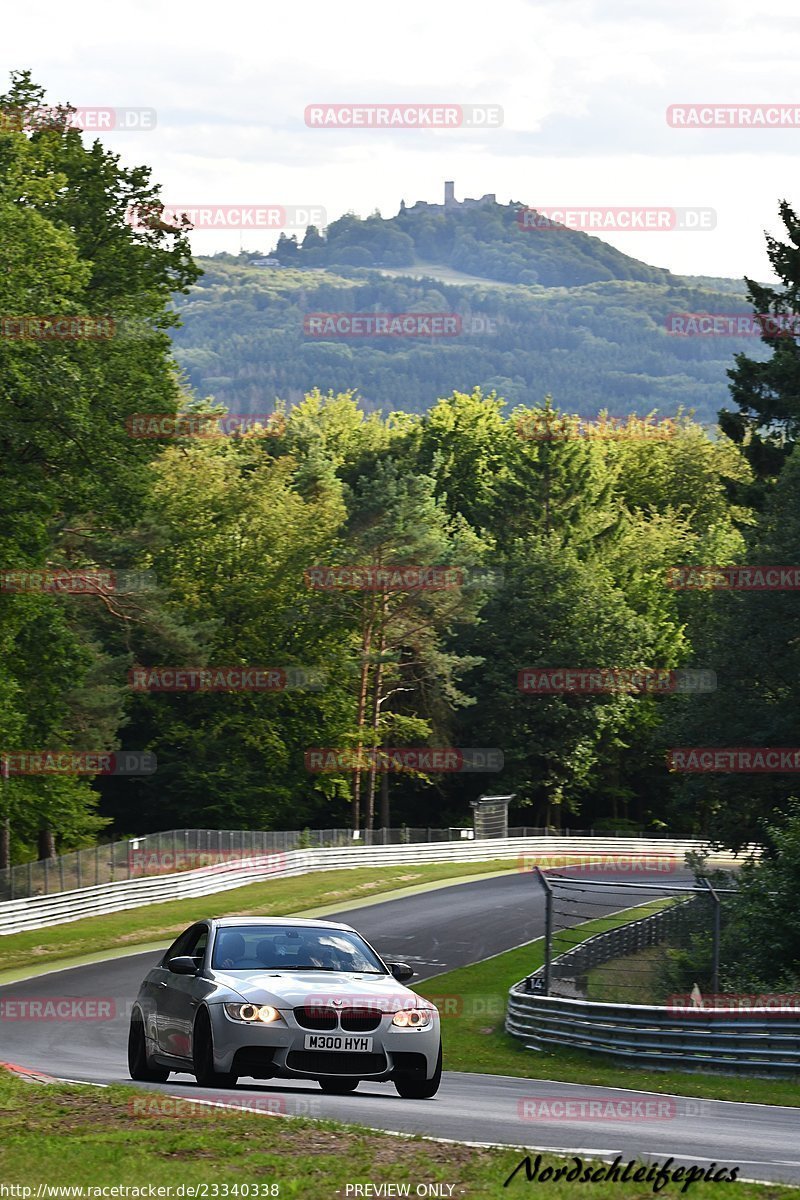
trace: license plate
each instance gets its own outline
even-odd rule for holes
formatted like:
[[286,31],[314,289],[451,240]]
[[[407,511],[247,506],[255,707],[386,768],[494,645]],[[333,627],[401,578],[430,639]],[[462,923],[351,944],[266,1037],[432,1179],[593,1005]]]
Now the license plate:
[[372,1052],[373,1037],[341,1034],[306,1034],[303,1048],[307,1050],[316,1050],[354,1052]]

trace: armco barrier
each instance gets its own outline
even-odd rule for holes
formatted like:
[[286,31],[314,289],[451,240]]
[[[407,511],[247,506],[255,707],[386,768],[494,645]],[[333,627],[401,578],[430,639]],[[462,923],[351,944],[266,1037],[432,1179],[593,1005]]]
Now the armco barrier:
[[800,1072],[800,1011],[777,1012],[766,1008],[753,1008],[746,1019],[730,1009],[712,1008],[680,1013],[666,1007],[603,1003],[541,996],[523,991],[525,980],[510,990],[505,1029],[535,1050],[543,1045],[566,1046],[600,1053],[653,1068],[739,1072],[761,1075],[792,1075]]
[[[154,903],[217,893],[269,878],[297,876],[319,870],[445,862],[460,863],[521,858],[529,869],[536,854],[546,858],[557,847],[559,857],[570,855],[612,856],[617,860],[659,855],[682,861],[687,851],[702,852],[705,844],[695,840],[669,841],[662,839],[626,838],[518,837],[441,843],[295,850],[282,855],[268,854],[262,864],[248,855],[239,862],[162,876],[126,880],[59,893],[0,903],[0,936],[74,921],[86,916],[106,914]],[[710,864],[729,864],[730,855],[709,855]]]
[[[747,1010],[724,1008],[690,1008],[598,1002],[543,995],[535,989],[543,982],[541,969],[510,988],[505,1029],[534,1050],[546,1045],[567,1046],[655,1068],[787,1076],[800,1073],[800,1007],[753,1007]],[[552,961],[552,978],[569,978],[590,967],[659,940],[678,910],[695,901],[685,903],[594,936]]]

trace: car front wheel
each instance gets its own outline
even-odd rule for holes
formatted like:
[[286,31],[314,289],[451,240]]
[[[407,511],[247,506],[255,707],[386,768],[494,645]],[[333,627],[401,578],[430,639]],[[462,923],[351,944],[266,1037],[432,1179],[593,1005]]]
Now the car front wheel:
[[128,1068],[130,1077],[135,1081],[163,1083],[167,1081],[170,1073],[168,1069],[151,1066],[148,1060],[144,1024],[140,1013],[138,1009],[133,1012],[130,1026],[128,1044]]
[[402,1098],[417,1099],[425,1099],[432,1098],[439,1090],[442,1072],[442,1047],[440,1042],[436,1066],[433,1076],[429,1079],[422,1079],[399,1075],[394,1080],[396,1090]]
[[216,1071],[214,1067],[212,1029],[207,1012],[203,1009],[198,1015],[195,1022],[192,1043],[193,1072],[199,1085],[207,1087],[234,1087],[238,1081],[238,1076],[233,1073]]

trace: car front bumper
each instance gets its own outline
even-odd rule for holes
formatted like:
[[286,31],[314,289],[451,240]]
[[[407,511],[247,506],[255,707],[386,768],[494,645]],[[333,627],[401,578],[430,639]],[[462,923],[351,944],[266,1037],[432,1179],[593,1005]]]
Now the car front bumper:
[[[431,1078],[435,1072],[440,1042],[439,1018],[436,1013],[430,1026],[423,1029],[400,1028],[391,1024],[392,1013],[383,1015],[377,1028],[363,1033],[351,1033],[345,1030],[317,1031],[300,1025],[291,1010],[281,1010],[282,1021],[268,1024],[235,1021],[226,1014],[222,1004],[209,1004],[208,1009],[211,1020],[216,1070],[256,1078],[289,1077],[318,1079],[327,1076],[347,1076],[378,1081],[391,1079],[397,1072]],[[369,1052],[339,1050],[306,1050],[305,1041],[308,1034],[323,1036],[328,1032],[356,1038],[371,1037],[373,1049]]]

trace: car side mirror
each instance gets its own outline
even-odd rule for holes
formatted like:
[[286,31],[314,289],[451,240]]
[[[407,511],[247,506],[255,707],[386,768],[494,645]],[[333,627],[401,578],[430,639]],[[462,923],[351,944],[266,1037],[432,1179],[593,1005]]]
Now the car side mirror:
[[199,971],[198,963],[195,959],[189,956],[178,956],[168,961],[166,965],[168,970],[175,974],[184,975],[197,975]]
[[393,977],[399,982],[404,982],[413,977],[415,973],[413,969],[409,964],[402,963],[391,963],[387,964]]

